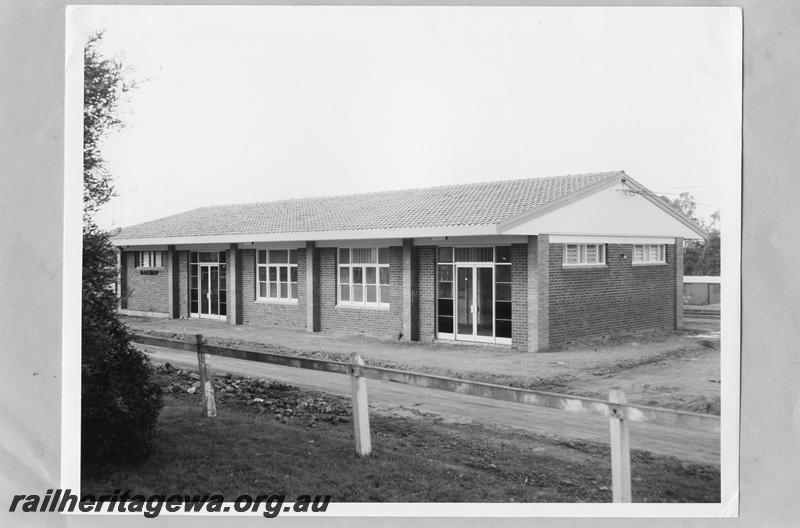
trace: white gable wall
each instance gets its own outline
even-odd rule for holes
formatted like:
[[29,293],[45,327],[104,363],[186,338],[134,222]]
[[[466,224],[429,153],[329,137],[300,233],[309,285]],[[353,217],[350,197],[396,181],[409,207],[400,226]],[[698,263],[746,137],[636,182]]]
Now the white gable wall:
[[569,235],[626,236],[653,237],[681,237],[689,239],[701,238],[695,231],[639,194],[624,193],[622,185],[615,185],[538,216],[501,230],[501,234],[530,235],[537,235],[541,233]]

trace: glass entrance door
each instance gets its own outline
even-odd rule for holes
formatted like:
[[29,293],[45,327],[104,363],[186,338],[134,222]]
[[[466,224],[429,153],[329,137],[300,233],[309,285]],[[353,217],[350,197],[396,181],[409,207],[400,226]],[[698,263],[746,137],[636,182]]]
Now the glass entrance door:
[[210,265],[202,264],[199,266],[200,276],[200,308],[199,317],[217,317],[220,315],[219,310],[219,265]]
[[474,271],[473,267],[459,267],[457,269],[457,311],[456,315],[457,325],[457,331],[456,335],[459,337],[472,337],[474,334],[474,327],[475,319],[473,315],[474,305],[474,294],[473,290],[474,276]]
[[204,265],[200,265],[199,270],[200,268],[200,308],[199,315],[201,316],[210,314],[209,304],[210,306],[209,281],[209,274],[210,266]]
[[494,292],[493,288],[494,278],[494,267],[481,265],[457,265],[456,270],[456,339],[492,342],[494,341],[494,313],[493,304]]
[[475,323],[475,334],[478,338],[485,337],[487,341],[493,341],[494,332],[493,287],[493,267],[476,267],[475,294],[475,304],[476,308]]
[[226,265],[224,252],[192,252],[190,266],[190,315],[193,317],[225,319],[227,311],[226,286]]
[[220,315],[219,306],[219,298],[220,286],[219,282],[220,274],[218,265],[200,265],[200,316],[218,317]]

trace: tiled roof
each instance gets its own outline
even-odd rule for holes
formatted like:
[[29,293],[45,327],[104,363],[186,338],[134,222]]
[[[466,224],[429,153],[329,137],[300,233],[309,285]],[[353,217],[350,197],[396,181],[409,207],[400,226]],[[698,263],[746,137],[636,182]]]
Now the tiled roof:
[[624,175],[622,171],[454,185],[327,197],[294,199],[268,202],[200,207],[190,211],[123,228],[115,239],[166,238],[171,237],[315,232],[357,230],[494,225],[528,212],[585,188]]

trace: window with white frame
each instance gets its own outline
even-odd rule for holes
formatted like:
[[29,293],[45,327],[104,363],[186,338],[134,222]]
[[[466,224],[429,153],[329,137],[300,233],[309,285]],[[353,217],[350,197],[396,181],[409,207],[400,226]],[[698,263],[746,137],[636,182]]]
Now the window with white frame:
[[297,251],[290,249],[257,250],[257,298],[261,300],[295,302],[298,296],[297,287],[298,278],[297,261]]
[[651,264],[666,263],[666,248],[666,244],[635,244],[633,247],[633,264]]
[[563,262],[565,266],[600,265],[605,264],[605,244],[564,244],[564,257]]
[[135,253],[135,268],[158,268],[162,267],[162,251],[139,251]]
[[390,292],[388,248],[338,248],[338,304],[359,306],[363,305],[388,307],[390,302]]

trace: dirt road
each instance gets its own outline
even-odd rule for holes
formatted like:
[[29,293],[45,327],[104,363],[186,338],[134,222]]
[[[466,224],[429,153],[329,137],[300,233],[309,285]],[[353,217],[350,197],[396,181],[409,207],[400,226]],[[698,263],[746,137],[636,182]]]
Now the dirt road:
[[[384,382],[370,380],[368,388],[370,408],[378,412],[406,415],[421,414],[435,415],[452,422],[473,422],[520,429],[547,436],[572,441],[583,441],[608,444],[608,422],[604,418],[571,414],[548,409]],[[684,461],[720,466],[719,434],[685,431],[647,424],[631,424],[631,447],[674,457]],[[280,381],[301,387],[346,396],[350,396],[350,380],[343,375],[256,363],[220,357],[210,357],[212,370],[221,373],[232,373]],[[179,368],[197,368],[195,354],[175,350],[151,347],[143,347],[156,363],[168,362]]]
[[645,334],[590,344],[578,344],[568,349],[531,354],[521,353],[506,347],[472,345],[455,342],[407,342],[356,336],[229,324],[217,321],[197,320],[125,318],[126,323],[137,333],[195,342],[194,334],[202,334],[209,344],[255,351],[293,355],[338,361],[348,361],[351,353],[358,352],[369,365],[476,381],[576,395],[605,398],[610,387],[619,386],[625,391],[630,403],[714,414],[719,414],[720,390],[719,320],[712,326],[701,324],[686,332]]

